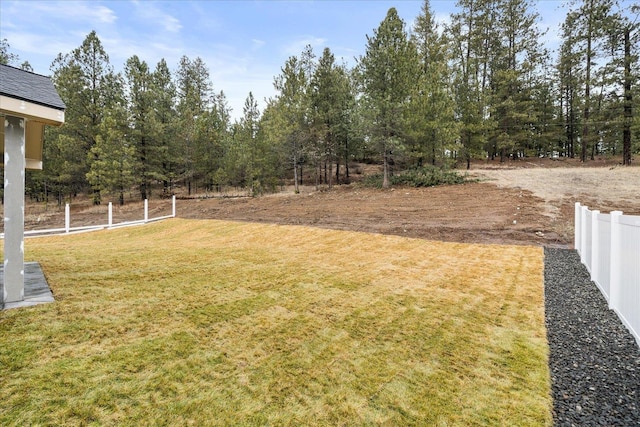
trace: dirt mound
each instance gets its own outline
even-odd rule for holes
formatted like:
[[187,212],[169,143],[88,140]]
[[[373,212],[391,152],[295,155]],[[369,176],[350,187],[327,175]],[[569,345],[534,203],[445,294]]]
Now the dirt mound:
[[512,189],[502,189],[491,183],[466,183],[468,184],[425,188],[398,188],[383,190],[349,186],[335,187],[332,191],[270,196],[259,198],[225,199],[213,199],[190,201],[189,206],[179,205],[178,216],[189,218],[209,218],[296,225],[305,225],[336,229],[370,232],[445,241],[489,243],[565,245],[569,242],[569,230],[562,224],[550,219],[540,207],[545,203],[527,191]]

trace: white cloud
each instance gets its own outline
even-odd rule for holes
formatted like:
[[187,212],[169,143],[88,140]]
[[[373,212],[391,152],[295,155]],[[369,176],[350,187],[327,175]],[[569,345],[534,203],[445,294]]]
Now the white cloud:
[[108,8],[103,6],[99,6],[92,14],[90,10],[88,10],[89,14],[88,15],[96,19],[100,22],[107,23],[112,23],[116,21],[117,17],[112,10]]
[[[74,40],[70,40],[72,37],[65,39],[51,37],[45,34],[38,34],[29,32],[11,31],[3,31],[3,38],[7,38],[10,42],[11,50],[16,50],[41,55],[48,55],[53,60],[58,53],[67,53],[79,46]],[[29,60],[29,56],[20,55],[22,60]]]
[[145,21],[145,25],[149,26],[153,26],[154,23],[163,28],[165,31],[173,33],[178,33],[183,27],[180,20],[156,7],[150,2],[140,2],[136,1],[135,3],[137,15],[143,20]]
[[308,45],[311,45],[315,52],[320,48],[324,47],[327,43],[328,39],[318,37],[310,36],[305,36],[288,44],[284,46],[282,50],[285,55],[290,56],[296,56],[303,52],[304,48]]
[[178,19],[174,17],[169,15],[163,14],[161,17],[160,23],[167,31],[171,32],[176,33],[180,31],[182,27],[182,25]]
[[113,10],[105,6],[99,5],[97,6],[92,3],[84,2],[64,1],[54,2],[31,3],[28,7],[32,13],[36,13],[41,12],[46,14],[49,18],[53,17],[68,20],[84,21],[111,24],[117,20],[117,16]]
[[255,49],[259,49],[267,43],[263,40],[256,39],[252,39],[253,48]]

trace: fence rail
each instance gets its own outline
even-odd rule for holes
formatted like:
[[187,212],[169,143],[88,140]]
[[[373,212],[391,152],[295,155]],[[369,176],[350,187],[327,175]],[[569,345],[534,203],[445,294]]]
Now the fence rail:
[[[111,202],[109,202],[107,220],[106,224],[71,227],[70,204],[65,204],[65,226],[62,228],[56,228],[37,230],[29,230],[24,232],[25,237],[28,236],[32,237],[56,234],[66,234],[93,231],[104,229],[110,229],[128,226],[139,225],[161,220],[176,217],[176,197],[172,196],[172,214],[164,216],[149,218],[148,213],[148,200],[144,200],[144,215],[143,219],[138,220],[113,223],[113,207]],[[4,233],[0,233],[0,238],[4,239]]]
[[640,216],[625,215],[620,211],[614,211],[608,214],[601,213],[597,210],[590,210],[585,206],[575,203],[575,238],[574,245],[580,256],[582,262],[590,273],[591,278],[607,300],[610,309],[614,310],[623,323],[631,332],[640,347]]

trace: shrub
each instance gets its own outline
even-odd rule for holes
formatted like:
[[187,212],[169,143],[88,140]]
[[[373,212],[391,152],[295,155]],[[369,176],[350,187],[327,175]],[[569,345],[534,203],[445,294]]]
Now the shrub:
[[[427,187],[441,185],[461,184],[468,180],[466,175],[461,175],[457,171],[430,166],[415,168],[404,171],[397,175],[390,177],[390,184],[395,185],[415,187]],[[363,180],[363,185],[370,187],[382,188],[383,174],[377,174],[368,176]]]

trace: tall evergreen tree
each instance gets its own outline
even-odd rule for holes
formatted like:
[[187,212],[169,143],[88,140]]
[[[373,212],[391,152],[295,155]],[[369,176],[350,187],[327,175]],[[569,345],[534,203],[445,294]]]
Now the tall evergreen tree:
[[306,146],[310,138],[309,105],[309,87],[310,77],[313,70],[313,53],[309,45],[300,57],[292,56],[287,60],[279,75],[274,80],[274,87],[279,93],[277,99],[271,102],[271,107],[277,110],[278,121],[282,127],[281,136],[284,146],[281,151],[286,157],[293,170],[295,193],[299,192],[299,186],[301,178],[301,168]]
[[[612,19],[614,23],[608,32],[608,40],[606,47],[612,52],[612,60],[607,74],[611,76],[611,85],[617,87],[609,94],[615,96],[619,109],[607,107],[605,111],[614,112],[618,120],[613,121],[616,129],[620,130],[619,137],[621,143],[622,165],[631,165],[633,146],[633,132],[634,116],[637,120],[638,84],[640,80],[640,69],[638,61],[640,38],[640,4],[636,4],[615,12]],[[634,90],[636,94],[635,99],[636,103],[634,107]],[[636,135],[636,140],[640,140],[640,135]]]
[[533,94],[535,83],[534,73],[543,62],[544,53],[539,47],[540,34],[535,25],[540,16],[533,9],[533,4],[528,0],[501,0],[497,2],[498,16],[496,23],[496,31],[499,43],[495,47],[496,54],[492,64],[491,87],[493,96],[491,109],[497,128],[493,138],[500,153],[501,160],[504,160],[506,154],[512,154],[514,158],[524,153],[532,136],[532,131],[537,121],[537,113],[534,109]]
[[136,150],[138,160],[137,164],[138,168],[137,175],[139,182],[140,195],[142,200],[149,198],[151,194],[152,179],[156,173],[154,161],[156,155],[152,133],[155,118],[152,103],[152,77],[147,63],[139,59],[136,54],[127,60],[125,67],[125,74],[127,81],[128,104],[129,108],[130,138]]
[[259,194],[262,190],[261,177],[261,158],[263,154],[260,145],[259,147],[258,129],[260,114],[257,103],[252,92],[249,92],[243,107],[243,116],[241,121],[244,150],[244,162],[246,166],[247,183],[253,195]]
[[124,205],[124,195],[135,182],[136,156],[136,150],[127,135],[129,130],[125,105],[114,105],[107,110],[99,127],[99,132],[96,138],[96,143],[89,152],[90,168],[87,174],[87,179],[94,192],[94,196],[102,197],[104,192],[116,195],[120,205]]
[[612,12],[613,0],[587,0],[573,5],[578,7],[569,12],[563,25],[565,41],[571,37],[573,50],[580,58],[584,66],[581,80],[583,84],[582,129],[580,144],[580,155],[581,161],[585,162],[591,146],[595,143],[593,136],[593,127],[591,114],[593,106],[592,93],[594,73],[592,69],[597,58],[602,55],[602,43],[604,42],[607,28],[612,25]]
[[194,164],[194,170],[198,178],[204,185],[207,190],[211,190],[214,186],[218,186],[222,184],[219,180],[219,170],[224,169],[225,152],[227,148],[229,125],[229,110],[224,92],[220,92],[211,98],[209,106],[200,114],[196,120],[196,129],[194,150],[197,154]]
[[366,56],[360,57],[359,62],[363,88],[363,98],[368,114],[372,141],[378,148],[383,161],[383,188],[389,187],[389,165],[394,152],[403,151],[406,134],[406,125],[403,119],[415,82],[415,77],[418,73],[417,52],[415,46],[407,37],[404,21],[399,17],[396,8],[391,8],[372,37],[367,36]]
[[459,13],[453,14],[451,23],[447,29],[451,41],[456,113],[460,123],[460,140],[462,155],[468,169],[472,158],[479,157],[488,150],[493,158],[498,147],[488,147],[489,137],[495,128],[494,117],[490,116],[491,98],[492,98],[490,89],[492,66],[496,58],[496,48],[499,44],[499,38],[496,32],[497,9],[494,0],[459,0],[457,4],[460,9]]
[[158,63],[151,77],[151,102],[155,120],[152,130],[152,136],[155,146],[158,150],[159,172],[157,179],[163,181],[163,194],[167,195],[172,191],[173,183],[177,176],[177,160],[179,156],[179,150],[176,135],[176,111],[175,107],[176,95],[176,88],[167,64],[162,58]]
[[[180,61],[177,73],[177,95],[178,99],[177,110],[178,117],[176,122],[178,139],[182,142],[181,157],[180,155],[181,167],[180,174],[187,186],[190,195],[196,172],[196,163],[198,156],[196,146],[201,145],[198,139],[198,120],[203,121],[203,114],[208,106],[211,92],[211,84],[209,78],[209,72],[203,61],[199,57],[192,61],[184,55]],[[200,135],[205,136],[201,131]]]
[[347,142],[349,129],[349,115],[353,99],[348,75],[344,68],[336,65],[334,56],[329,48],[325,48],[311,79],[310,101],[313,126],[313,136],[314,146],[310,151],[315,154],[317,177],[331,187],[333,183],[333,164],[336,163],[336,176],[339,181],[339,165],[342,157],[339,153],[344,149]]
[[[48,163],[62,162],[65,166],[62,183],[71,194],[80,191],[86,183],[86,177],[91,159],[87,155],[96,143],[100,125],[106,108],[114,101],[110,97],[111,90],[109,85],[117,80],[107,55],[95,31],[92,31],[85,39],[80,47],[65,55],[60,53],[52,65],[54,83],[61,97],[67,106],[65,113],[65,125],[49,134],[52,144],[58,146],[59,150],[52,150],[52,154],[56,153],[66,157]],[[94,197],[94,203],[100,204],[99,192]]]
[[443,164],[444,160],[445,150],[453,150],[458,130],[455,118],[454,103],[450,81],[451,71],[448,62],[448,45],[444,35],[440,34],[431,9],[429,0],[425,0],[420,14],[416,19],[412,39],[417,46],[421,68],[418,77],[418,83],[411,97],[408,120],[410,126],[409,137],[412,158],[417,166]]
[[563,25],[564,40],[561,46],[557,68],[559,77],[561,109],[564,119],[565,139],[564,137],[563,151],[567,157],[574,159],[579,138],[580,110],[580,96],[581,78],[579,54],[575,50],[575,46],[573,33],[574,19],[568,16]]

